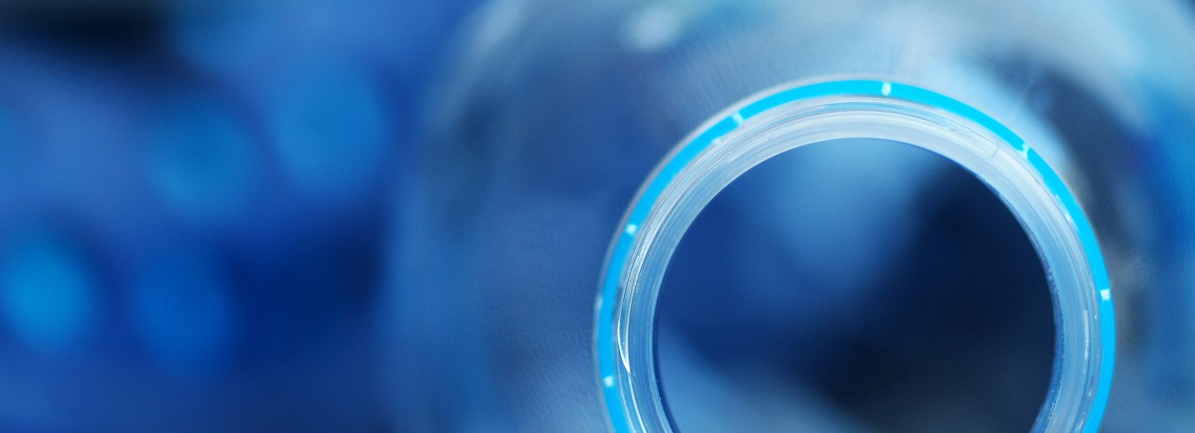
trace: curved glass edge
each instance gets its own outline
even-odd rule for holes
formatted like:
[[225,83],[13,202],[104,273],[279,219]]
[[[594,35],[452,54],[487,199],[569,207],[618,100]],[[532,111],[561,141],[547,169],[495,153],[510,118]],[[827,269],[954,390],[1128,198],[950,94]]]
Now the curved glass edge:
[[1076,198],[1057,173],[1041,155],[1010,129],[991,117],[965,103],[933,91],[908,84],[874,79],[851,79],[820,82],[786,88],[745,104],[724,117],[714,119],[699,128],[698,132],[666,158],[634,200],[629,212],[622,223],[609,252],[597,300],[595,337],[598,377],[611,428],[616,433],[634,433],[625,406],[617,366],[614,333],[614,309],[619,293],[619,284],[638,231],[664,191],[680,171],[712,144],[736,129],[747,120],[782,105],[816,98],[836,96],[861,96],[887,98],[912,102],[943,110],[971,121],[999,137],[1024,157],[1045,183],[1049,190],[1062,205],[1077,232],[1099,299],[1101,354],[1099,378],[1093,405],[1084,423],[1083,433],[1096,433],[1104,415],[1110,391],[1115,357],[1115,329],[1114,306],[1107,269],[1093,229]]

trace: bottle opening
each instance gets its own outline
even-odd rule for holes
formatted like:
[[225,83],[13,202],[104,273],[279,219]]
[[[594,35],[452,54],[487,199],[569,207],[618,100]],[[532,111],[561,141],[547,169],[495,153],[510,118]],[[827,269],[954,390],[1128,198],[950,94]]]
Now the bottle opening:
[[899,142],[876,139],[836,139],[789,150],[760,163],[733,181],[704,207],[683,234],[662,278],[657,301],[654,331],[655,370],[663,406],[674,432],[690,433],[815,431],[822,432],[1031,432],[1049,392],[1055,361],[1055,322],[1049,279],[1032,241],[1010,209],[974,174],[939,154]]

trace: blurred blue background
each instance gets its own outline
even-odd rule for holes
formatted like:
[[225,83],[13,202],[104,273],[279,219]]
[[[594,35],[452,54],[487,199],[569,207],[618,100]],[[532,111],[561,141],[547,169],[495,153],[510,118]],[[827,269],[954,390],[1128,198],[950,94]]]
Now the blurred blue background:
[[395,431],[380,396],[374,317],[384,239],[393,222],[388,215],[406,177],[415,103],[434,68],[438,47],[474,3],[469,0],[297,0],[17,1],[0,2],[0,432],[248,431]]
[[[766,87],[711,67],[740,61],[708,41],[752,40],[733,27],[759,17],[719,2],[619,4],[461,0],[0,0],[0,432],[176,432],[602,431],[591,366],[592,303],[604,248],[632,193],[663,154],[717,108]],[[864,421],[892,431],[1024,431],[1035,417],[1050,374],[1052,331],[1042,270],[1020,228],[982,184],[944,161],[899,151],[888,153],[863,148],[776,159],[717,198],[681,245],[660,303],[661,383],[687,433],[800,423],[827,431],[870,431]],[[1173,361],[1195,359],[1191,290],[1175,282],[1195,281],[1183,254],[1192,250],[1189,201],[1191,148],[1190,96],[1160,86],[1148,94],[1093,96],[1069,76],[1025,59],[975,56],[999,72],[994,80],[1023,91],[1016,114],[1057,123],[1062,141],[1082,144],[1079,163],[1141,183],[1100,178],[1089,187],[1097,208],[1130,234],[1105,232],[1111,243],[1159,239],[1146,252],[1171,259],[1149,268],[1147,254],[1115,256],[1118,274],[1148,290],[1126,293],[1126,351],[1145,352],[1120,372],[1110,431],[1135,431],[1152,418],[1160,426],[1194,425],[1195,367]],[[1139,131],[1109,120],[1103,97],[1147,100]],[[826,54],[867,46],[878,33],[848,39],[827,32]],[[962,285],[1012,289],[998,300],[951,290]],[[977,79],[970,86],[979,95],[997,93]],[[969,71],[949,69],[943,77],[969,77]],[[759,67],[767,81],[784,75]],[[795,193],[779,186],[814,185]],[[991,250],[1008,254],[992,265]]]

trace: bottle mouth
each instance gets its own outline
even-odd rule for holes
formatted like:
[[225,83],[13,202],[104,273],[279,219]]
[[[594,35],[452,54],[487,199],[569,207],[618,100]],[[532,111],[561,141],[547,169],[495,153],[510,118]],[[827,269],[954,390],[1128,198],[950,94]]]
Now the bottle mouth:
[[989,187],[1009,209],[1029,237],[1047,274],[1055,312],[1055,361],[1050,387],[1032,432],[1095,432],[1099,427],[1110,389],[1115,347],[1115,328],[1110,284],[1094,231],[1075,197],[1057,172],[1034,147],[1001,123],[965,103],[921,87],[882,80],[857,79],[803,83],[766,91],[714,117],[675,148],[657,167],[633,201],[611,245],[597,302],[596,347],[598,376],[612,431],[619,433],[658,433],[673,431],[661,398],[654,351],[656,303],[667,266],[683,235],[706,205],[735,179],[762,162],[787,151],[812,144],[852,138],[895,141],[927,150],[957,163]]

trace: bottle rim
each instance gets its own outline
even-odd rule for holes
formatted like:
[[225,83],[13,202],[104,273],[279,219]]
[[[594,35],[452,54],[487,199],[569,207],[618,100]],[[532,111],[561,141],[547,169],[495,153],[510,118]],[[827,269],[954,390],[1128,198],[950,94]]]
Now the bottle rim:
[[657,166],[632,201],[609,247],[596,305],[595,350],[597,376],[610,427],[615,433],[670,433],[674,430],[664,408],[656,375],[653,346],[655,306],[664,272],[682,236],[702,209],[733,180],[770,157],[807,145],[845,138],[879,139],[926,149],[959,164],[988,186],[1015,216],[1035,247],[1049,280],[1055,315],[1055,362],[1049,390],[1032,432],[1097,432],[1109,397],[1115,354],[1115,320],[1111,287],[1097,237],[1075,194],[1037,149],[1003,124],[970,105],[924,87],[880,79],[831,79],[783,85],[760,93],[716,115],[680,143]]

